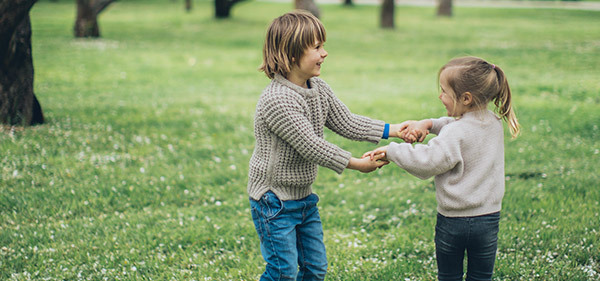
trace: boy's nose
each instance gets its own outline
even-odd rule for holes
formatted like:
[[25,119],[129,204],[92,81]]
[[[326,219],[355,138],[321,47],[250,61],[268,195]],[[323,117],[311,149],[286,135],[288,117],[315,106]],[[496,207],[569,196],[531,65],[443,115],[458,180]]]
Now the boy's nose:
[[328,56],[328,53],[323,47],[321,56],[324,58]]

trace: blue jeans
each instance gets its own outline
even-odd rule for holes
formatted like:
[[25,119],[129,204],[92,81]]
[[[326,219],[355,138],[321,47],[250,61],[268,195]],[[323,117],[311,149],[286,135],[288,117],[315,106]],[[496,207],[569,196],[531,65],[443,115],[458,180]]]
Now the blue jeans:
[[473,217],[446,217],[438,213],[435,232],[436,255],[438,267],[438,278],[441,281],[452,280],[463,280],[463,263],[465,251],[467,252],[467,276],[466,280],[491,280],[496,256],[500,214],[498,211],[497,213]]
[[280,200],[274,193],[269,191],[262,196],[258,201],[250,199],[251,211],[256,230],[260,239],[260,245],[262,256],[267,263],[265,271],[259,280],[324,280],[327,268],[327,262],[321,221],[317,205],[319,199],[316,194],[312,194],[302,199],[285,201]]

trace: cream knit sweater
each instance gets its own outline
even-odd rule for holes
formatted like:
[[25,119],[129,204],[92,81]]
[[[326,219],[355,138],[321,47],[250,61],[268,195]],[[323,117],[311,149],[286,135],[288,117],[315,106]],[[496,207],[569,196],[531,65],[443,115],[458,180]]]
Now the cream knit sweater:
[[417,144],[413,146],[406,143],[390,143],[387,152],[387,158],[410,173],[422,179],[435,176],[436,196],[438,204],[438,212],[445,216],[452,217],[462,217],[483,215],[500,211],[505,188],[503,128],[502,122],[493,112],[486,110],[465,113],[460,119],[445,117],[438,119],[432,119],[433,125],[430,132],[437,135],[426,144]]
[[352,154],[324,140],[324,126],[348,139],[378,143],[383,134],[384,122],[353,114],[349,110],[333,93],[329,86],[322,80],[316,77],[309,79],[310,89],[303,88],[292,83],[280,75],[276,75],[270,84],[264,90],[257,104],[254,122],[255,148],[249,164],[249,173],[247,189],[250,197],[257,200],[269,190],[273,192],[282,200],[295,200],[304,198],[312,193],[311,186],[317,175],[317,165],[323,166],[340,173],[345,169]]

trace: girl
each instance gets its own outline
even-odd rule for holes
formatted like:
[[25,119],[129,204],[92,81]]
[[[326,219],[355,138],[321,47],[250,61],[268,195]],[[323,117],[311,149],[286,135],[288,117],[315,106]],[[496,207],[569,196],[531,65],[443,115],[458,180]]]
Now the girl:
[[[460,57],[452,60],[441,68],[438,77],[441,90],[439,97],[446,109],[448,117],[408,122],[399,135],[409,141],[421,139],[430,131],[438,136],[429,141],[427,145],[419,144],[412,146],[406,143],[394,143],[367,153],[363,156],[385,155],[387,159],[419,178],[424,179],[435,176],[436,195],[438,212],[435,233],[436,254],[439,280],[463,280],[463,262],[465,249],[467,253],[467,280],[491,280],[495,261],[501,205],[505,187],[503,133],[502,118],[507,122],[513,138],[518,135],[520,127],[512,107],[511,94],[507,80],[501,68],[482,59],[474,57]],[[487,109],[489,101],[493,101],[500,118]]]
[[264,90],[257,104],[254,125],[256,143],[249,165],[248,189],[252,215],[260,241],[262,255],[268,264],[260,280],[324,280],[327,266],[322,226],[317,206],[318,196],[312,193],[311,185],[316,178],[318,165],[329,168],[340,174],[346,168],[370,172],[388,163],[374,158],[355,158],[348,152],[324,140],[324,126],[349,139],[376,143],[390,135],[395,137],[401,126],[385,124],[384,122],[353,114],[333,93],[329,86],[319,78],[322,63],[328,54],[323,47],[326,37],[325,29],[317,18],[306,12],[295,11],[276,18],[268,28],[263,51],[263,63],[260,68],[272,81]]

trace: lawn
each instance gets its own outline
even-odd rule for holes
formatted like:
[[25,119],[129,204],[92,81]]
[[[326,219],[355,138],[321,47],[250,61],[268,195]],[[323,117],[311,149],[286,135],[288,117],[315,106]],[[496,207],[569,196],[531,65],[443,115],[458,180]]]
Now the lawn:
[[[291,9],[291,4],[248,1],[235,5],[231,19],[213,20],[211,1],[195,2],[193,12],[185,13],[181,2],[151,0],[114,2],[100,17],[101,39],[74,39],[72,34],[75,12],[74,1],[38,2],[31,11],[35,88],[48,122],[32,128],[3,128],[0,135],[0,280],[257,280],[264,267],[246,193],[247,164],[253,149],[253,117],[256,100],[269,81],[257,68],[261,61],[263,37],[270,20]],[[508,76],[523,135],[512,141],[506,129],[506,192],[504,196],[495,280],[600,280],[600,129],[600,12],[551,9],[519,9],[455,8],[454,18],[436,18],[434,7],[397,7],[395,31],[378,29],[378,6],[321,5],[322,19],[327,30],[327,56],[321,75],[353,112],[390,122],[441,116],[446,112],[437,97],[437,70],[451,58],[464,55],[480,56],[502,67]],[[433,239],[436,207],[433,179],[420,180],[391,165],[369,175],[347,170],[341,175],[321,168],[313,189],[319,196],[329,263],[328,280],[434,280],[436,275]],[[326,139],[359,156],[376,145],[348,141],[327,130]]]

